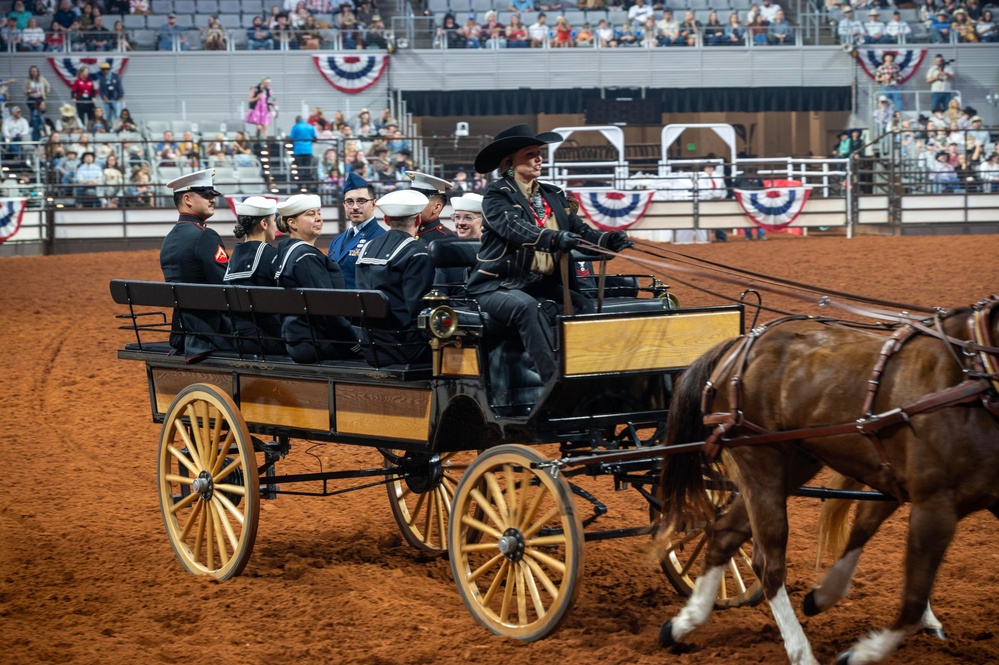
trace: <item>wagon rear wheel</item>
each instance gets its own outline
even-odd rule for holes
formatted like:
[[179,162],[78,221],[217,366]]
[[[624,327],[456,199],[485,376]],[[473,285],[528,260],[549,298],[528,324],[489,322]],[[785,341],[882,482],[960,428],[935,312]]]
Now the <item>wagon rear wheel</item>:
[[454,495],[458,484],[477,452],[473,451],[447,452],[432,456],[405,455],[402,451],[389,451],[386,457],[389,463],[398,465],[401,474],[406,476],[390,481],[387,486],[390,507],[404,538],[410,545],[426,552],[447,552],[447,531]]
[[[674,532],[667,538],[660,537],[658,548],[660,565],[674,589],[683,596],[688,596],[692,593],[696,577],[702,571],[704,557],[709,536],[703,525],[695,525],[686,532]],[[758,604],[763,598],[762,586],[752,570],[752,539],[743,544],[728,564],[720,584],[714,605],[718,609]],[[721,515],[736,498],[723,463],[715,461],[705,472],[709,498],[716,510],[716,516]],[[653,521],[658,521],[660,514],[653,508]]]
[[545,637],[563,621],[574,602],[583,565],[583,528],[574,507],[571,490],[563,477],[553,478],[547,471],[530,468],[532,463],[547,462],[546,458],[523,445],[503,445],[484,452],[468,468],[457,489],[449,532],[449,543],[452,572],[463,601],[475,619],[494,633],[528,642]]
[[249,431],[232,398],[214,385],[196,384],[184,389],[176,396],[168,410],[160,437],[158,456],[158,479],[161,510],[170,543],[178,559],[189,572],[224,580],[238,575],[244,568],[252,552],[258,523],[260,504],[258,471]]

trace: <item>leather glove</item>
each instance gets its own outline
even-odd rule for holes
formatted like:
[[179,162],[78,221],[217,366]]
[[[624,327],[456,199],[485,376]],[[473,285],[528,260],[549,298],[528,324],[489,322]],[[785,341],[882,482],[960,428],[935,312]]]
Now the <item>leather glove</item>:
[[582,236],[568,231],[559,231],[556,236],[553,244],[557,251],[566,252],[571,250],[577,247],[582,239]]
[[607,248],[614,252],[620,252],[635,245],[631,242],[624,231],[616,231],[608,234],[607,241]]

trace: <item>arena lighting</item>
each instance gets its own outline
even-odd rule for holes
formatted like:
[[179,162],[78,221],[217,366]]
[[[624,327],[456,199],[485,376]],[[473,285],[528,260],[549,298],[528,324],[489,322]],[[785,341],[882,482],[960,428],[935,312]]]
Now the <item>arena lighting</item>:
[[272,188],[271,191],[273,193],[279,193],[279,189],[277,188]]
[[269,151],[265,149],[262,149],[260,152],[261,155],[269,155]]
[[50,197],[48,197],[47,199],[46,197],[46,202],[50,202],[50,203],[54,201],[54,198]]
[[267,162],[269,161],[269,157],[261,157],[260,160],[262,162]]
[[65,207],[64,204],[60,203],[59,203],[54,207],[59,208],[63,208]]

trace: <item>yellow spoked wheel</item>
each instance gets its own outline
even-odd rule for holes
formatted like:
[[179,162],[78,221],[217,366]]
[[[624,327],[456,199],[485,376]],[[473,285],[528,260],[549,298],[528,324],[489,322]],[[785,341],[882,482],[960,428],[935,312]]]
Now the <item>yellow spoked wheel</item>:
[[[709,536],[704,525],[693,525],[687,532],[675,532],[668,538],[662,538],[658,544],[660,565],[671,584],[681,595],[688,596],[692,593],[696,578],[703,568],[703,561]],[[752,569],[752,539],[741,546],[734,557],[729,561],[719,586],[715,607],[719,609],[758,604],[763,598],[762,586]],[[735,497],[723,463],[717,462],[709,466],[706,475],[708,496],[716,511],[716,516],[720,516],[729,506]],[[659,515],[655,510],[653,516],[654,521],[659,520]]]
[[406,455],[401,451],[390,451],[395,460],[387,456],[388,462],[396,461],[404,477],[388,482],[387,489],[391,510],[404,538],[410,545],[426,552],[447,552],[447,528],[457,485],[471,462],[477,455],[476,451],[447,452],[428,457]]
[[214,385],[196,384],[183,389],[172,402],[163,425],[158,452],[158,474],[160,505],[169,540],[178,559],[189,572],[224,580],[238,575],[244,568],[252,552],[259,518],[260,501],[257,465],[250,435],[244,421],[231,397]]
[[545,637],[557,628],[572,607],[577,591],[577,580],[583,569],[583,529],[574,507],[571,489],[562,477],[553,478],[547,470],[531,469],[531,463],[548,462],[546,458],[529,448],[519,445],[503,445],[484,452],[468,467],[455,493],[449,536],[450,557],[453,574],[463,601],[477,621],[495,633],[529,642]]

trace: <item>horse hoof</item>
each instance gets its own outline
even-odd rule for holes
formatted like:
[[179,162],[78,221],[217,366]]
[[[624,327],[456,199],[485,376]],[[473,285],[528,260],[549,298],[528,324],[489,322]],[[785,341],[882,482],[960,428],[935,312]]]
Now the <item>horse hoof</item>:
[[946,637],[942,629],[936,628],[924,628],[919,631],[919,633],[937,637],[938,639],[946,641]]
[[810,617],[819,614],[821,610],[818,607],[815,601],[815,591],[810,591],[804,599],[802,608],[804,615]]
[[838,656],[835,662],[835,665],[849,665],[852,653],[852,649],[844,652]]
[[675,645],[676,643],[672,634],[672,621],[666,621],[661,626],[659,634],[659,643],[662,648],[667,648]]

